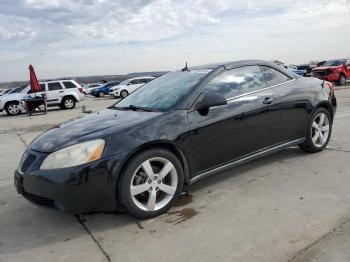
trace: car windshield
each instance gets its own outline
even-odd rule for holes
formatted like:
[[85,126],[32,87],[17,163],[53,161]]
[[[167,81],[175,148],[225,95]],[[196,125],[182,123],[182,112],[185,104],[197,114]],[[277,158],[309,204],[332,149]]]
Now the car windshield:
[[176,105],[185,95],[189,93],[191,89],[212,70],[190,70],[192,71],[176,72],[168,73],[147,83],[124,99],[119,102],[114,106],[118,109],[133,108],[142,108],[157,111],[167,111]]
[[332,60],[328,61],[321,66],[339,66],[343,64],[345,64],[345,60]]
[[129,79],[123,81],[118,85],[125,85],[131,80]]
[[15,88],[9,92],[8,93],[10,94],[23,92],[22,91],[28,86],[26,85],[23,86]]

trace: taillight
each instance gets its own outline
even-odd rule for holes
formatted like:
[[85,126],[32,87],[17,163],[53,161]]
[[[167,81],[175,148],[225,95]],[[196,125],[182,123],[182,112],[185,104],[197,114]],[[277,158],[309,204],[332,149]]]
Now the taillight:
[[83,93],[83,88],[79,87],[78,89],[80,93]]
[[329,89],[334,90],[334,84],[330,82],[326,81],[325,81],[324,85],[329,88]]

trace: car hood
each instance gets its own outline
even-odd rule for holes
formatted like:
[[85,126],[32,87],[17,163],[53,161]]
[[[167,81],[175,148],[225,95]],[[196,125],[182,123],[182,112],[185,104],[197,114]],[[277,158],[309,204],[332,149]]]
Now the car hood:
[[[70,145],[72,145],[87,140],[95,139],[103,137],[99,131],[112,128],[116,131],[122,128],[126,128],[130,125],[136,125],[160,114],[161,113],[153,112],[133,111],[127,110],[127,111],[111,109],[107,109],[82,117],[73,119],[69,121],[54,127],[41,134],[39,137],[34,140],[30,146],[31,149],[45,153],[49,153]],[[99,133],[99,135],[94,136],[95,133]]]
[[12,100],[17,100],[22,99],[27,95],[24,93],[13,93],[11,94],[5,94],[1,96],[1,99]]

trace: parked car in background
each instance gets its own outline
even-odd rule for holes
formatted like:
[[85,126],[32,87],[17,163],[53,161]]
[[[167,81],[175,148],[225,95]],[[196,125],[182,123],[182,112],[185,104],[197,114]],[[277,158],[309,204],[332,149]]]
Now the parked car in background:
[[188,68],[166,74],[148,83],[114,105],[101,111],[60,125],[45,132],[35,139],[25,151],[14,175],[16,190],[26,199],[36,204],[75,214],[96,211],[126,210],[134,216],[142,218],[150,218],[164,213],[175,203],[183,188],[209,176],[220,173],[228,169],[292,146],[298,146],[306,152],[314,153],[322,151],[327,145],[331,137],[333,120],[336,112],[336,100],[332,84],[318,79],[300,77],[291,72],[271,63],[263,61],[240,61]]
[[272,63],[273,63],[288,70],[290,70],[294,73],[298,75],[303,76],[306,74],[306,70],[300,70],[296,67],[298,66],[292,65],[287,65],[284,63],[278,60],[273,60]]
[[94,84],[90,84],[84,85],[83,89],[83,93],[86,95],[91,94],[91,93],[93,90],[98,88],[102,86],[102,84],[96,83],[92,83]]
[[291,70],[292,71],[296,74],[301,76],[305,76],[307,71],[304,69],[297,69],[299,68],[295,65],[290,65],[286,66],[287,65],[283,66],[287,69]]
[[120,81],[113,81],[106,83],[101,85],[101,86],[96,88],[91,91],[91,95],[95,96],[96,97],[102,97],[108,94],[109,94],[110,88],[111,88],[120,84]]
[[312,77],[314,77],[331,82],[335,82],[337,85],[341,86],[345,84],[348,78],[349,80],[350,78],[350,59],[336,59],[334,60],[330,60],[324,63],[321,67],[317,67],[312,70]]
[[23,110],[20,105],[21,100],[29,96],[37,96],[45,93],[47,100],[47,106],[59,106],[63,109],[73,109],[77,102],[81,101],[83,97],[82,88],[78,83],[73,80],[56,80],[54,81],[40,82],[40,86],[43,92],[39,92],[32,94],[29,86],[27,86],[16,88],[9,93],[4,95],[0,97],[0,111],[1,113],[4,109],[8,115],[16,115],[20,114]]
[[311,77],[311,75],[312,69],[316,67],[316,65],[304,64],[306,65],[301,65],[297,66],[298,71],[299,70],[303,70],[305,72],[304,75],[306,77]]
[[138,77],[134,78],[128,79],[124,81],[117,86],[110,89],[109,94],[114,96],[115,97],[119,97],[124,98],[145,84],[153,80],[156,77]]
[[8,89],[4,89],[0,90],[0,96],[4,95],[12,91],[13,89],[14,88],[10,88]]
[[318,62],[316,66],[317,67],[319,67],[326,63],[328,61],[320,61],[322,62]]

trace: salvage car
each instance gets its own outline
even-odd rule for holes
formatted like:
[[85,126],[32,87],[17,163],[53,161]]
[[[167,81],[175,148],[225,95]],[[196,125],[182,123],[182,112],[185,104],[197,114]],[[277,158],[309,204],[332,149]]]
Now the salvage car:
[[350,79],[350,59],[337,59],[335,60],[330,60],[324,63],[322,66],[314,68],[312,71],[312,77],[315,77],[324,80],[332,82],[335,82],[337,85],[342,86],[346,83],[347,79]]
[[168,73],[151,81],[111,107],[87,116],[64,123],[45,132],[35,139],[26,150],[14,174],[16,190],[25,198],[35,204],[75,214],[96,211],[126,210],[134,216],[142,218],[154,217],[167,211],[174,203],[184,188],[200,180],[228,169],[292,146],[298,146],[304,151],[314,153],[322,151],[327,145],[331,136],[333,119],[336,112],[336,100],[332,84],[318,79],[301,77],[270,62],[250,60],[221,64],[199,66]]

